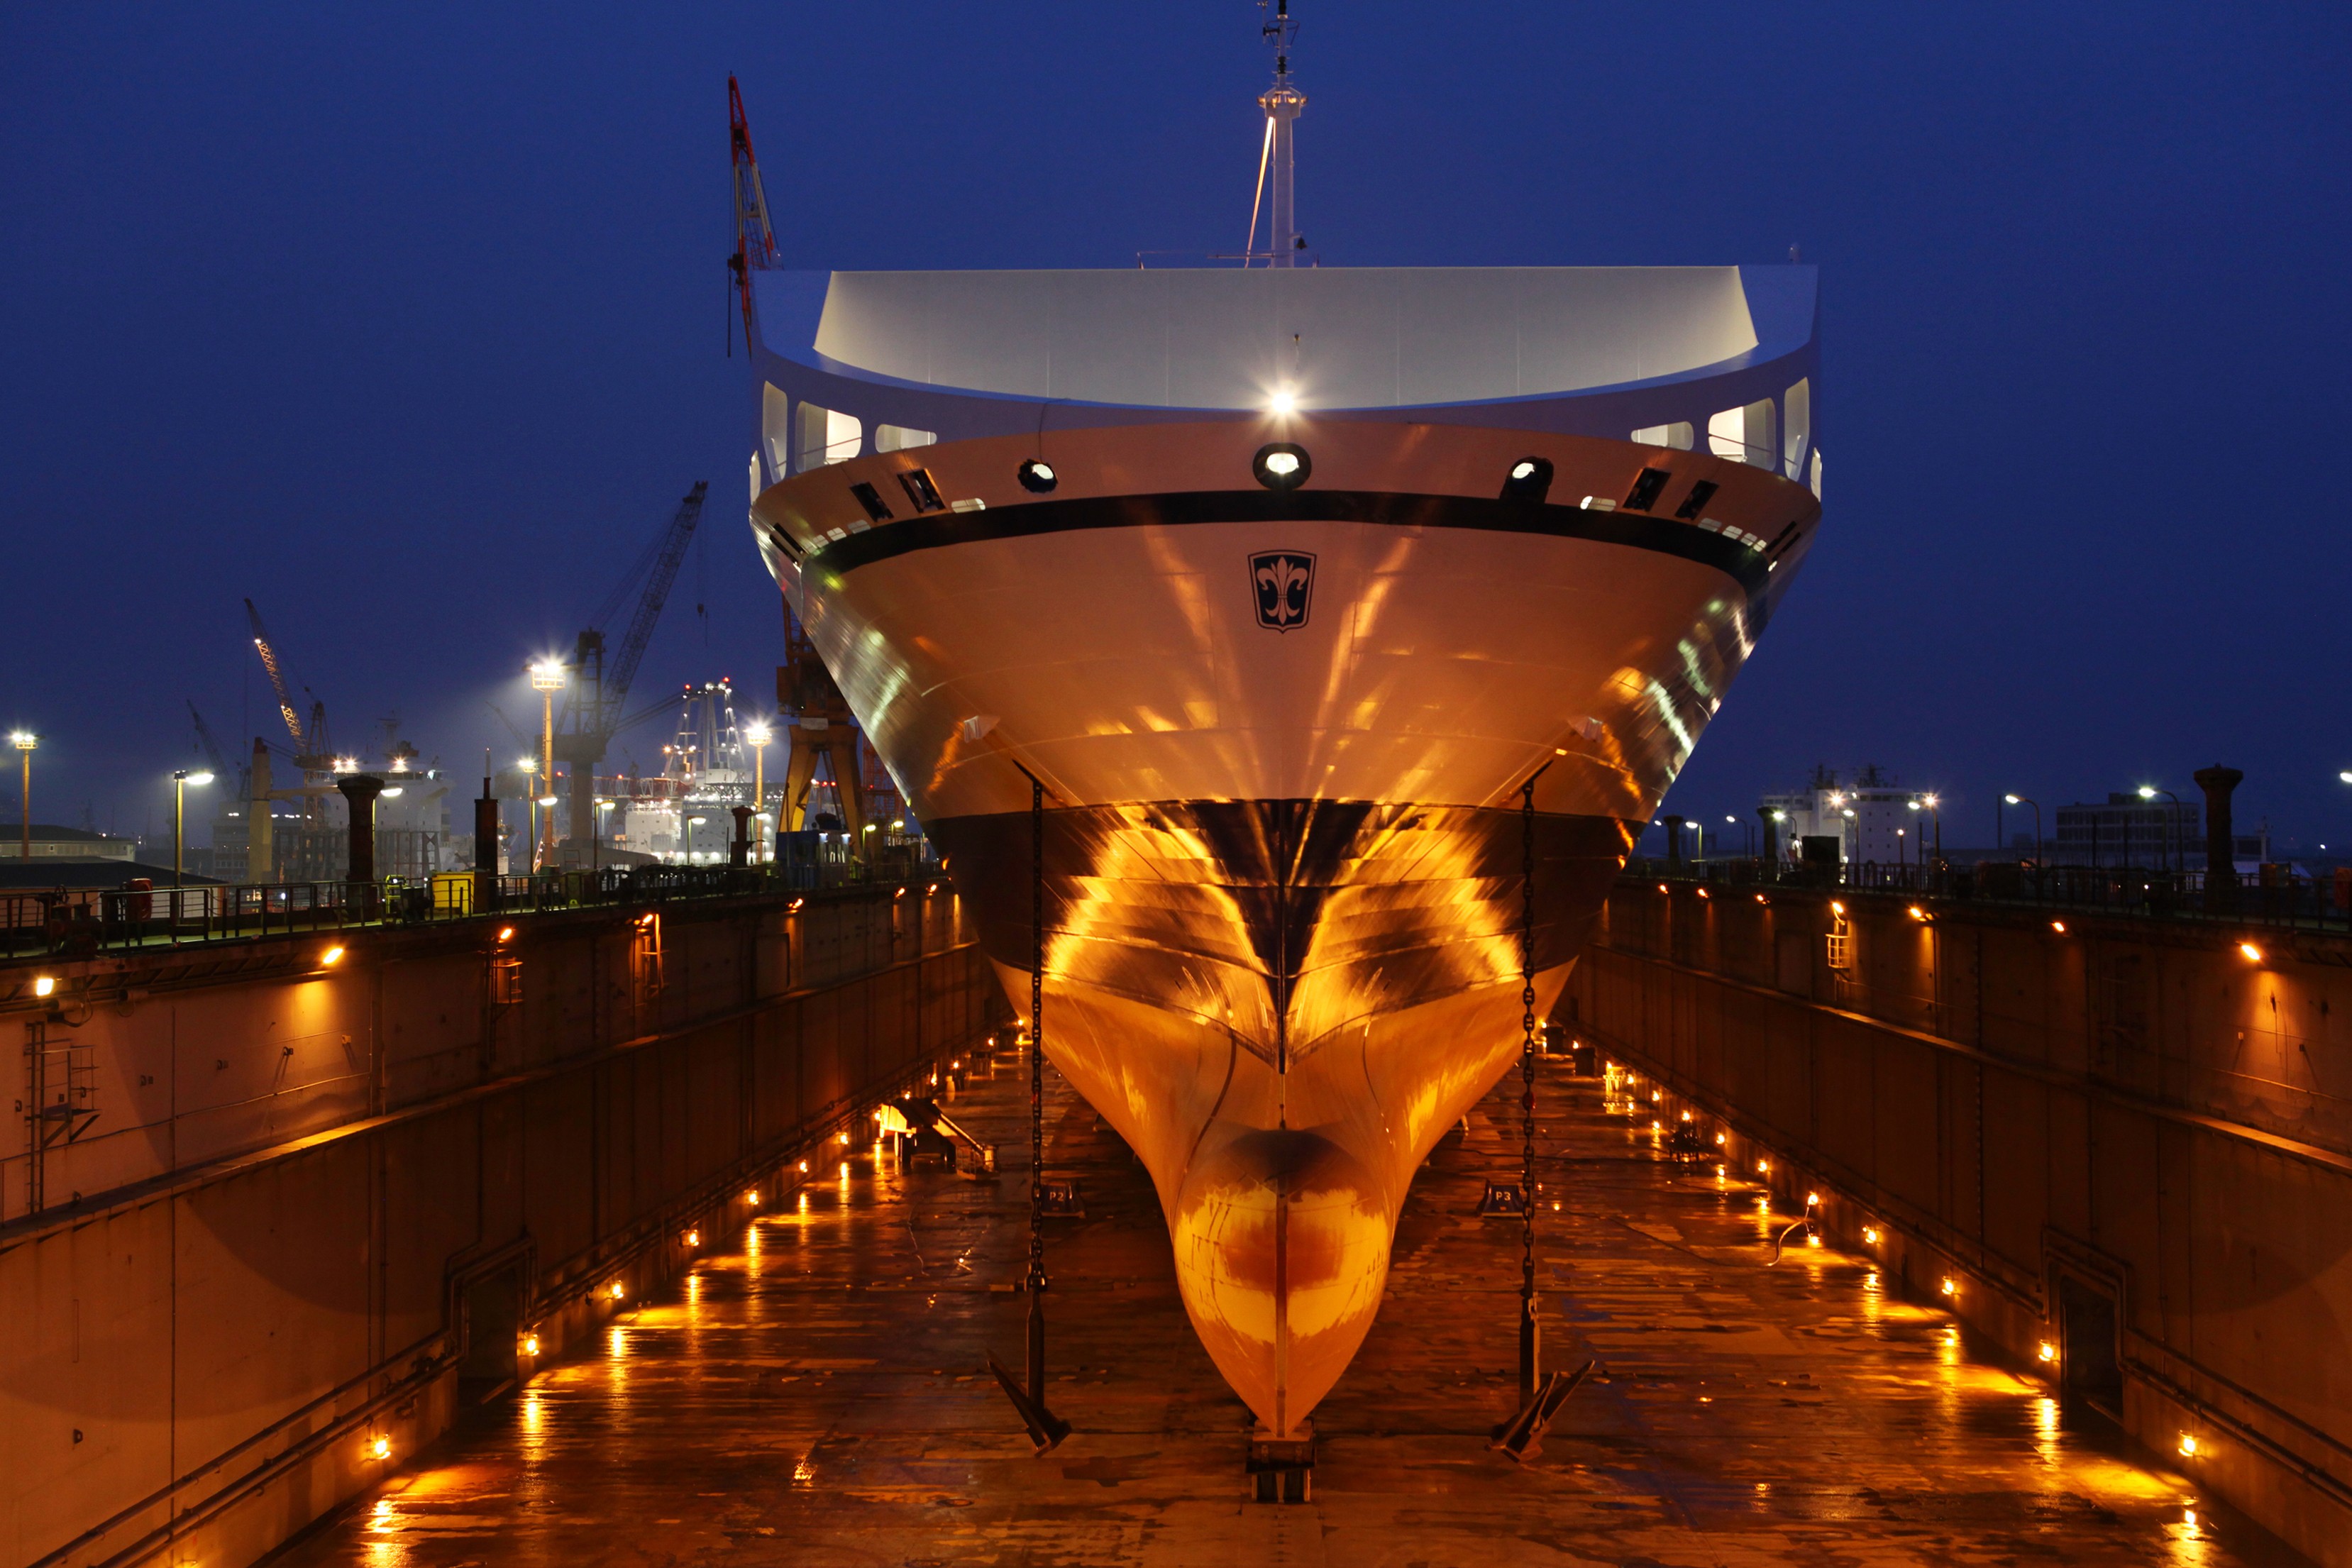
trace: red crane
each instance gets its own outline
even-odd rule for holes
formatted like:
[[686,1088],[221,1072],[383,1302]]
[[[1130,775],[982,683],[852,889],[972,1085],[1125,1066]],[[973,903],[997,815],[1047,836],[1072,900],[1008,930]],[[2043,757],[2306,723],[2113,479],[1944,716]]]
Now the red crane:
[[729,80],[730,156],[732,166],[738,246],[729,263],[739,294],[749,342],[754,321],[750,271],[772,269],[777,263],[777,251],[760,174],[748,133],[748,125],[737,80],[730,73]]

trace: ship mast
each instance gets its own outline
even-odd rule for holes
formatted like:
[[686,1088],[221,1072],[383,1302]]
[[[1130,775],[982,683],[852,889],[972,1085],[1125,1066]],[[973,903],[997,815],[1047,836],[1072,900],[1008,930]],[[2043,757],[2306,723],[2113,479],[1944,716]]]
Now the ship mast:
[[1305,241],[1297,235],[1294,200],[1294,123],[1306,106],[1307,97],[1291,83],[1288,56],[1297,26],[1288,16],[1287,0],[1276,0],[1275,15],[1262,26],[1262,35],[1276,52],[1273,86],[1257,100],[1267,116],[1272,182],[1270,265],[1290,268]]

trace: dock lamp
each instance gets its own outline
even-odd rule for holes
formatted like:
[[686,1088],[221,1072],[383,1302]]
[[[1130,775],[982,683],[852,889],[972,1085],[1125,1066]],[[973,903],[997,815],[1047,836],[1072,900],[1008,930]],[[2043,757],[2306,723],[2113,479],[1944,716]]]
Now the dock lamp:
[[[2180,801],[2173,792],[2152,786],[2139,786],[2136,792],[2141,800],[2152,802],[2158,795],[2167,798],[2172,804],[2170,841],[2172,868],[2176,871],[2184,869],[2185,854],[2179,830]],[[2159,836],[2159,854],[2165,849],[2165,836]],[[2126,837],[2126,858],[2128,855],[2128,837]]]
[[[31,753],[37,747],[38,738],[34,732],[20,730],[11,732],[10,742],[19,751],[22,767],[21,818],[22,829],[20,858],[25,862],[30,862],[30,829],[29,788]],[[2352,775],[2347,775],[2347,782],[2352,782]]]
[[184,793],[189,785],[204,786],[213,783],[215,775],[207,771],[175,770],[173,774],[174,790],[173,885],[176,889],[183,885],[183,864],[184,828]]
[[[543,702],[542,763],[541,770],[544,791],[551,796],[554,790],[552,743],[552,696],[566,684],[566,670],[560,661],[550,658],[530,665],[529,672],[531,688],[541,694]],[[554,818],[551,810],[542,818],[537,863],[541,868],[552,859],[554,846]]]
[[766,725],[754,723],[744,731],[744,739],[755,748],[755,781],[753,799],[751,805],[755,814],[764,813],[764,752],[772,741],[772,733]]
[[2001,800],[2008,805],[2026,805],[2033,809],[2035,823],[2035,864],[2038,871],[2042,859],[2042,830],[2039,804],[2030,798],[2014,794],[2005,794]]

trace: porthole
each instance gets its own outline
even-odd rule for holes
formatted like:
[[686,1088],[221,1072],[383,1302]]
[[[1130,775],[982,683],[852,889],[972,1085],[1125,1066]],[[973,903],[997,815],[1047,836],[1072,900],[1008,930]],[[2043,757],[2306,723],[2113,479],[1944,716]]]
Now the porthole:
[[1295,443],[1276,442],[1268,444],[1259,449],[1253,461],[1253,472],[1259,482],[1267,489],[1281,491],[1292,490],[1304,484],[1311,474],[1311,460],[1304,447]]
[[1546,499],[1554,473],[1552,462],[1540,458],[1529,457],[1519,459],[1507,469],[1499,499],[1540,504]]

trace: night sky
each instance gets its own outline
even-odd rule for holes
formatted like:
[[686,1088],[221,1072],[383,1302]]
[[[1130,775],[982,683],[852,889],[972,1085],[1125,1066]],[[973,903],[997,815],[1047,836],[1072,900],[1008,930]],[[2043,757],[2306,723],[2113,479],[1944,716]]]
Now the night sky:
[[[771,694],[780,614],[739,511],[750,425],[744,357],[727,358],[725,76],[740,74],[787,265],[853,268],[1133,266],[1136,251],[1230,252],[1244,239],[1270,62],[1249,0],[1170,5],[898,4],[884,6],[12,6],[0,27],[0,447],[7,528],[0,722],[39,730],[34,816],[135,832],[167,821],[168,770],[191,763],[190,698],[235,754],[272,719],[241,606],[252,595],[345,747],[370,740],[386,715],[459,776],[518,749],[488,704],[530,728],[524,664],[568,642],[694,479],[713,481],[703,545],[688,559],[635,695],[719,675]],[[2239,814],[2301,844],[2352,847],[2344,689],[2351,542],[2336,470],[2296,458],[2346,445],[2347,9],[2338,5],[1444,5],[1299,0],[1299,223],[1326,265],[1666,264],[1811,261],[1822,267],[1826,528],[1806,572],[1667,805],[1716,823],[1826,762],[1946,791],[1946,843],[1985,843],[2004,788],[2056,805],[2229,763],[2246,771]],[[623,746],[652,766],[661,724]]]

